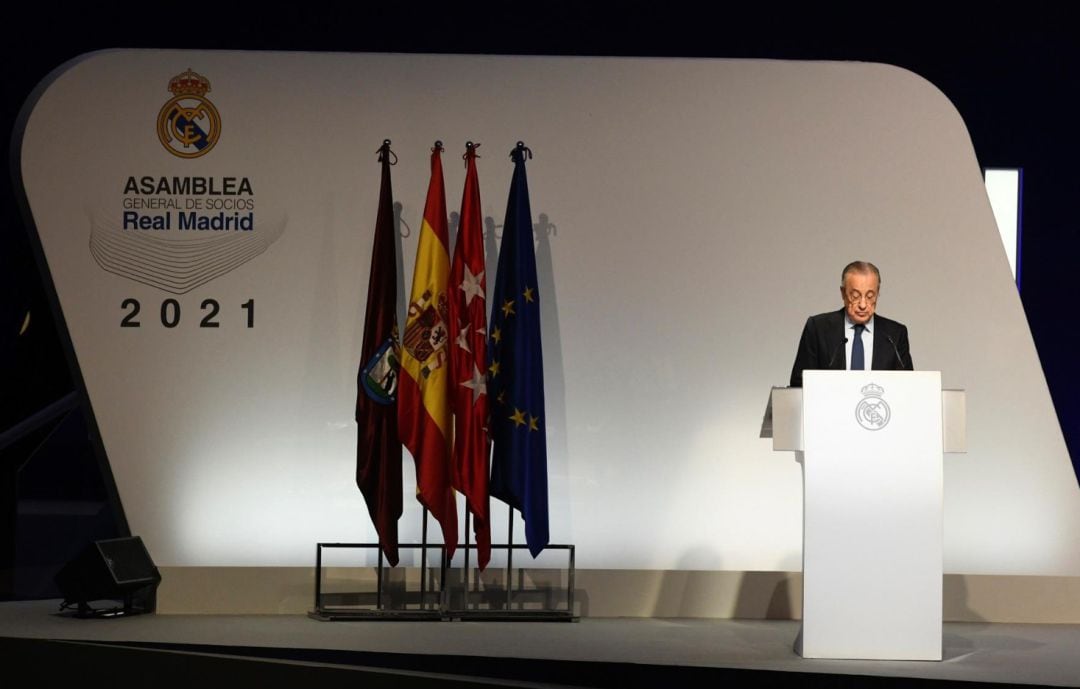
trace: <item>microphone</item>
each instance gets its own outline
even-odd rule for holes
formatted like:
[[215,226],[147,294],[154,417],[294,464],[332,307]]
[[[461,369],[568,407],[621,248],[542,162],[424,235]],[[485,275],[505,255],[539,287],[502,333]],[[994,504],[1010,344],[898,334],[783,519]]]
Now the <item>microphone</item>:
[[826,368],[831,369],[840,348],[844,347],[848,341],[848,337],[844,337],[841,343],[838,344],[834,349]]
[[887,334],[887,339],[894,349],[895,354],[902,367],[901,371],[902,370],[909,370],[898,350],[898,348],[892,336]]

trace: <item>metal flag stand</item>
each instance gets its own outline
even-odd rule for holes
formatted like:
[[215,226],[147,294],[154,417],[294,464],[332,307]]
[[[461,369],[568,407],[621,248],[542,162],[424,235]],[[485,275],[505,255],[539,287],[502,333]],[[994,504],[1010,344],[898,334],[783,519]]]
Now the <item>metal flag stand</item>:
[[[471,544],[471,513],[466,509],[466,530],[463,604],[461,608],[449,608],[444,611],[448,618],[465,621],[552,621],[575,622],[581,619],[574,613],[575,576],[575,546],[571,544],[548,544],[544,550],[565,550],[568,554],[566,600],[566,608],[557,608],[553,606],[539,608],[525,607],[526,603],[520,600],[521,596],[541,589],[515,589],[513,582],[513,554],[515,549],[528,549],[527,545],[513,544],[514,509],[508,505],[508,535],[506,544],[492,544],[492,550],[507,550],[507,562],[505,578],[505,600],[501,608],[480,608],[471,606],[470,601],[474,594],[470,586],[469,552],[475,545]],[[519,585],[525,577],[520,576]]]
[[[444,544],[428,544],[428,509],[423,507],[422,518],[422,540],[420,544],[410,543],[399,544],[399,548],[417,548],[421,549],[420,586],[415,607],[390,608],[386,606],[384,599],[384,580],[387,569],[384,563],[384,555],[379,543],[316,543],[316,558],[314,608],[307,614],[311,618],[322,621],[377,620],[438,621],[445,619],[447,562]],[[376,576],[376,590],[373,608],[361,601],[370,594],[359,592],[328,594],[323,592],[324,569],[322,562],[323,549],[373,549],[378,553]],[[433,608],[426,607],[429,594],[427,588],[428,578],[427,551],[433,548],[438,549],[440,556],[440,573],[437,605]],[[352,601],[346,604],[328,602],[334,598]],[[407,591],[405,605],[409,604]]]
[[[519,576],[519,587],[513,585],[513,550],[528,549],[527,545],[513,543],[514,510],[508,506],[508,536],[506,544],[492,544],[492,550],[506,550],[505,597],[500,607],[481,608],[471,603],[477,592],[471,589],[470,551],[478,546],[471,542],[471,514],[466,510],[462,607],[452,607],[447,582],[448,563],[444,544],[429,544],[427,536],[428,510],[423,509],[422,528],[422,542],[399,544],[399,548],[421,548],[420,587],[416,597],[416,607],[391,608],[386,605],[384,590],[385,575],[388,569],[384,563],[384,556],[378,543],[316,543],[316,560],[314,607],[307,616],[320,621],[368,620],[373,621],[406,620],[411,621],[552,621],[575,622],[581,618],[574,613],[575,575],[575,546],[571,544],[548,544],[544,550],[566,550],[568,555],[566,596],[566,607],[525,607],[531,603],[522,599],[532,593],[550,591],[550,589],[524,589],[524,575]],[[375,595],[372,602],[370,592],[324,593],[323,588],[323,549],[373,549],[378,552]],[[428,599],[435,591],[428,591],[427,553],[428,549],[437,549],[440,556],[440,574],[436,607],[427,607]],[[489,605],[497,605],[493,599],[489,599]],[[405,606],[409,605],[407,592]]]

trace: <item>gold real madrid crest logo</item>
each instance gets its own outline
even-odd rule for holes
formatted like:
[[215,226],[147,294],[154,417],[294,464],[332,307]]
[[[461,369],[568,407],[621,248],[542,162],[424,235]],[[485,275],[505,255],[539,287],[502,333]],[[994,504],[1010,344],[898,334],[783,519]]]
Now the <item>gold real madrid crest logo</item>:
[[160,110],[157,120],[157,132],[162,145],[174,155],[184,158],[195,158],[206,154],[214,147],[220,135],[221,125],[220,115],[215,107],[204,95],[211,90],[209,79],[196,73],[190,69],[172,78],[168,87],[174,96]]

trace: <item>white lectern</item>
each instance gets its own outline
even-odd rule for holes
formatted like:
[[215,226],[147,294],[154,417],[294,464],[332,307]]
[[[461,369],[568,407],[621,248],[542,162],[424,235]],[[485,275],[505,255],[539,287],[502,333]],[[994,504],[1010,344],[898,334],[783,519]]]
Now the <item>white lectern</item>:
[[804,451],[803,625],[800,654],[808,658],[941,660],[942,652],[943,451],[963,451],[963,392],[942,391],[940,372],[846,371],[804,371],[804,389],[774,389],[771,401],[773,449]]

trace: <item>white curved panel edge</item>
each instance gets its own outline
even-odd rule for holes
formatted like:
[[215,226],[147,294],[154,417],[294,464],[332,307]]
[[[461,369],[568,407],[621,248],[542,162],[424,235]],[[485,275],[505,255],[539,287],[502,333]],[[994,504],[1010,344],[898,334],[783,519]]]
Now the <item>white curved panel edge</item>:
[[[943,371],[943,386],[967,389],[968,452],[945,460],[945,567],[953,573],[1080,575],[1080,496],[966,129],[949,101],[926,80],[880,64],[769,61],[152,51],[93,53],[71,64],[46,87],[27,120],[21,158],[25,191],[132,531],[141,535],[161,565],[311,565],[315,541],[374,541],[374,532],[355,482],[355,385],[379,181],[375,151],[385,137],[394,140],[393,188],[404,225],[402,284],[409,285],[434,139],[444,140],[448,209],[460,208],[465,140],[481,141],[479,172],[484,216],[501,225],[512,168],[506,154],[521,139],[536,153],[528,170],[538,249],[546,376],[552,540],[576,543],[583,568],[793,570],[800,568],[801,490],[799,466],[757,435],[771,385],[785,384],[805,317],[838,307],[839,270],[854,257],[875,261],[884,273],[879,312],[908,324],[917,368]],[[155,130],[171,78],[190,68],[209,79],[221,137],[207,154],[186,160],[168,151]],[[253,231],[123,230],[125,198],[244,200],[252,202]],[[124,193],[128,177],[204,177],[221,187],[247,179],[250,195]],[[407,496],[401,540],[419,540],[419,507]],[[496,542],[506,539],[504,507],[493,501]],[[488,237],[489,285],[494,283],[494,243]],[[406,454],[405,493],[410,497],[415,480]]]

